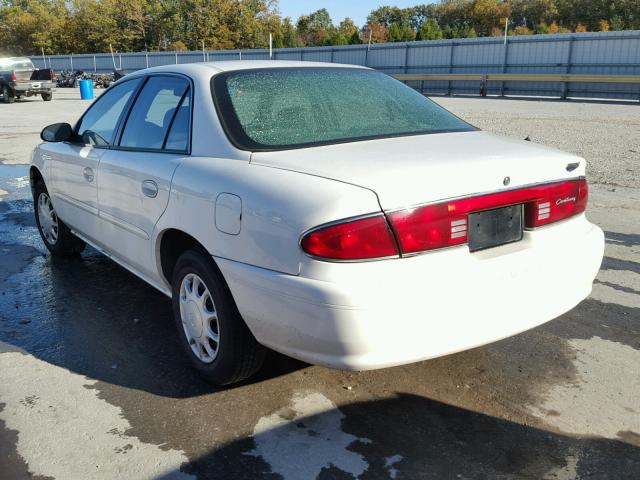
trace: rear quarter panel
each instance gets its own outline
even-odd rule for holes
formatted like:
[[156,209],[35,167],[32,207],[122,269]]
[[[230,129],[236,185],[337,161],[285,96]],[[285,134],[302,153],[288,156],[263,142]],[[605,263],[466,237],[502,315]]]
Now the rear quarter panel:
[[[375,194],[367,189],[315,176],[268,167],[253,165],[246,161],[206,157],[191,157],[184,160],[175,172],[168,207],[156,227],[156,233],[154,237],[156,257],[159,264],[160,240],[164,231],[173,228],[183,231],[194,237],[214,256],[294,275],[299,274],[301,261],[305,256],[299,246],[300,235],[308,229],[324,223],[348,217],[380,211],[379,203]],[[220,232],[215,225],[215,202],[219,193],[229,193],[239,196],[242,201],[242,215],[240,233],[235,235]]]

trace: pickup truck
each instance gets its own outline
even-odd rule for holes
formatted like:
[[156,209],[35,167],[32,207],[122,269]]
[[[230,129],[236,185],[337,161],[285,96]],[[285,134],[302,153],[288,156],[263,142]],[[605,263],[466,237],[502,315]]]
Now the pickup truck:
[[16,98],[29,97],[36,95],[40,95],[44,101],[50,101],[52,98],[52,94],[54,86],[55,74],[51,69],[36,69],[34,65],[29,58],[21,57],[5,57],[0,59],[0,92],[3,103],[13,103]]

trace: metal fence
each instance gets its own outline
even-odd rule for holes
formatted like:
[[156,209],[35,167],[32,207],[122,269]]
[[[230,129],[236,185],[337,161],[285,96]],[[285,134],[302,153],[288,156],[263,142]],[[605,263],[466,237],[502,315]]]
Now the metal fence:
[[[391,74],[406,73],[551,73],[629,75],[640,75],[640,31],[621,31],[508,37],[506,42],[498,37],[379,44],[342,46],[274,49],[272,60],[301,60],[363,65]],[[61,55],[31,58],[40,69],[45,65],[56,70],[73,69],[88,71],[104,72],[119,68],[129,71],[160,65],[229,60],[269,60],[269,51],[265,49],[251,50],[128,53],[106,54]],[[537,82],[506,82],[489,82],[487,94],[585,97],[597,98],[640,99],[640,85],[632,84]],[[430,94],[461,94],[478,93],[478,83],[473,81],[431,81],[407,83]]]

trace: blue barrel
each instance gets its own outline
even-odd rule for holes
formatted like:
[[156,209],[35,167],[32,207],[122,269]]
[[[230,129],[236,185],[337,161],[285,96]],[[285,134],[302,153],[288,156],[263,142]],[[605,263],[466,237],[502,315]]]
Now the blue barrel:
[[94,91],[93,80],[79,80],[80,89],[80,93],[81,99],[85,100],[89,100],[94,98]]

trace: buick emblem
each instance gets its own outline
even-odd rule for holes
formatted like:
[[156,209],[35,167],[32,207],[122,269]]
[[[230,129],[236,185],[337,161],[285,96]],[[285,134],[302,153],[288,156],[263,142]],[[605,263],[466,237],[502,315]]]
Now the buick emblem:
[[504,186],[508,186],[509,185],[511,180],[509,176],[506,176],[503,180],[503,184]]

